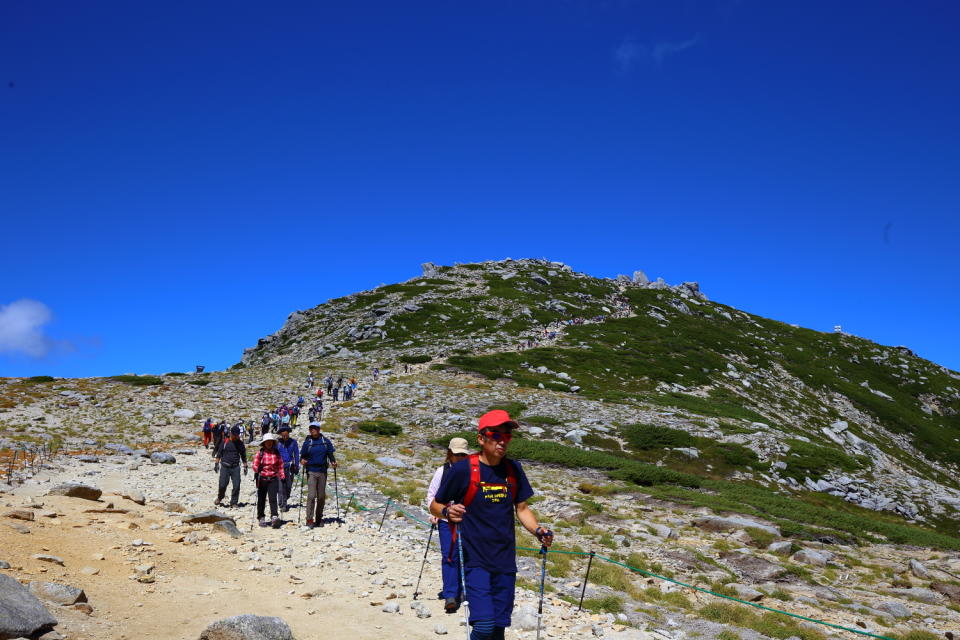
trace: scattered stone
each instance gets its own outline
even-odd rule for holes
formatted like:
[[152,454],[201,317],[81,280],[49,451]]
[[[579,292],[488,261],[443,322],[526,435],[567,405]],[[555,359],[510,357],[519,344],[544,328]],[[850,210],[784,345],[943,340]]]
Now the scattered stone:
[[122,495],[122,497],[130,500],[139,505],[146,505],[146,500],[144,496],[141,492],[137,491],[128,491]]
[[5,517],[27,521],[33,521],[35,516],[34,512],[31,510],[19,509],[6,512]]
[[81,574],[92,576],[99,575],[100,569],[93,567],[86,566],[80,569]]
[[223,519],[225,520],[220,520],[213,523],[213,529],[225,533],[231,537],[236,538],[243,538],[243,533],[238,528],[233,520]]
[[727,516],[723,517],[715,516],[707,516],[693,519],[693,524],[706,530],[720,532],[740,529],[755,528],[779,537],[781,536],[779,529],[771,525],[761,523],[745,518],[738,516]]
[[883,611],[892,615],[896,618],[909,618],[912,614],[908,607],[906,607],[903,603],[896,601],[888,601],[880,604],[876,607],[881,611]]
[[787,555],[790,551],[793,543],[790,541],[777,541],[768,545],[767,549],[770,553]]
[[909,571],[916,577],[922,579],[930,579],[930,574],[926,567],[922,563],[915,559],[910,559],[909,564]]
[[525,631],[536,630],[538,618],[536,610],[528,606],[516,608],[512,616],[512,625],[515,629]]
[[831,561],[836,556],[831,552],[822,550],[802,549],[791,556],[791,561],[817,566],[824,566]]
[[72,605],[79,602],[87,602],[87,597],[83,590],[73,586],[49,582],[44,582],[30,581],[29,586],[30,592],[41,599],[61,605]]
[[61,558],[56,556],[45,554],[34,554],[32,557],[35,559],[42,561],[56,564],[60,566],[64,566],[64,560]]
[[200,635],[200,640],[295,640],[292,632],[287,623],[280,618],[276,617],[258,616],[250,614],[245,614],[219,620],[210,624]]
[[742,578],[747,579],[754,583],[771,581],[781,576],[784,572],[784,567],[747,553],[732,551],[720,553],[720,558],[726,565],[730,567]]
[[59,623],[37,598],[25,587],[15,579],[4,574],[0,574],[0,638],[6,638],[37,637],[53,629]]
[[47,495],[59,495],[96,501],[101,497],[102,491],[95,487],[79,483],[69,482],[55,486],[48,491]]
[[222,521],[229,521],[235,523],[234,518],[224,513],[217,511],[212,510],[193,514],[183,517],[182,522],[185,524],[211,524]]
[[447,635],[448,631],[445,625],[439,622],[434,628],[434,633],[437,635]]
[[399,603],[395,602],[389,602],[383,606],[382,611],[386,613],[398,613],[400,609]]
[[192,420],[196,416],[196,412],[189,409],[180,408],[174,411],[173,414],[174,417],[181,420]]
[[401,469],[405,469],[408,465],[402,461],[396,458],[385,456],[376,457],[376,461],[386,466]]
[[94,455],[77,455],[77,460],[84,463],[99,463],[100,461],[98,457]]
[[0,561],[0,569],[9,569],[12,567],[11,566],[8,562],[4,561]]
[[176,463],[176,458],[171,454],[164,452],[155,452],[150,455],[150,460],[155,463],[162,464],[171,464]]

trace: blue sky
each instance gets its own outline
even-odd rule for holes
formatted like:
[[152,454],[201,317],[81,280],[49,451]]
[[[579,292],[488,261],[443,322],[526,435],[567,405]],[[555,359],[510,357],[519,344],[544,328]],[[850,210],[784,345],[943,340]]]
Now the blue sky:
[[840,323],[850,332],[888,344],[905,344],[934,361],[960,370],[957,240],[960,235],[960,41],[955,36],[960,6],[953,2],[534,2],[194,3],[87,2],[40,5],[26,0],[5,0],[0,12],[0,375],[102,375],[226,367],[295,309],[418,274],[421,261],[447,263],[511,257],[548,257],[600,277],[642,269],[671,283],[696,279],[711,298],[762,315],[824,331]]

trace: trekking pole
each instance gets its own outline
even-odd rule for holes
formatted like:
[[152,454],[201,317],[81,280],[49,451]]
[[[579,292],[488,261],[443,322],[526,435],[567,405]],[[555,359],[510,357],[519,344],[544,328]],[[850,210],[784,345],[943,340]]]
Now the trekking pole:
[[466,635],[466,639],[470,640],[470,633],[468,609],[469,605],[466,588],[464,564],[462,541],[462,533],[455,530],[457,539],[459,562],[460,568],[461,586],[462,604],[464,612],[464,623]]
[[388,498],[388,499],[384,507],[384,513],[379,527],[378,528],[378,532],[381,531],[391,502],[391,498]]
[[337,516],[338,528],[342,525],[342,521],[339,514],[340,513],[339,500],[339,493],[337,475],[337,470],[335,466],[332,471],[334,471],[335,487],[336,510]]
[[582,611],[582,605],[584,598],[591,567],[595,552],[591,551],[589,555],[588,564],[584,580],[580,599],[578,607],[578,611]]
[[413,600],[416,600],[419,593],[419,589],[428,553],[434,530],[437,526],[435,523],[432,523],[427,542],[416,587],[413,596]]
[[250,526],[251,533],[254,529],[256,518],[256,511],[258,498],[259,480],[259,475],[255,473],[254,478],[254,489],[252,502],[253,504],[253,510],[251,513],[251,528]]
[[300,476],[300,494],[298,504],[298,526],[300,525],[301,519],[301,515],[303,499],[303,494],[304,476],[307,472],[306,470],[302,470]]
[[542,623],[545,580],[546,569],[547,549],[546,545],[542,545],[539,553],[542,555],[540,588],[538,612],[537,617],[537,631],[536,638],[539,640]]

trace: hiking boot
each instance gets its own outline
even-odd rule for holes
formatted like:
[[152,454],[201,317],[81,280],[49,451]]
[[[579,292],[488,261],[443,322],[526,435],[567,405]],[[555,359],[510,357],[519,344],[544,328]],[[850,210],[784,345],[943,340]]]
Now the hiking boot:
[[237,503],[233,503],[229,505],[229,508],[233,509],[235,508],[239,508],[239,506]]
[[444,608],[445,612],[449,614],[455,613],[459,607],[459,601],[455,598],[445,598]]
[[259,521],[259,526],[261,527],[265,527],[269,526],[269,524],[266,520],[261,518]]
[[315,527],[315,522],[312,520],[308,519],[306,522],[306,527],[310,529],[316,528]]
[[272,528],[277,529],[278,529],[282,526],[282,522],[279,518],[275,517],[274,517],[271,524]]
[[221,506],[221,498],[220,500],[219,498],[215,500],[214,505],[218,507]]

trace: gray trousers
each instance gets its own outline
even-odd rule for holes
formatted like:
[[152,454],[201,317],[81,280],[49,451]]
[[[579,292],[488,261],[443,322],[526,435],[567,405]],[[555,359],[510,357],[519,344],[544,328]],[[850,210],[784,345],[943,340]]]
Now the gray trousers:
[[322,520],[325,503],[325,488],[327,477],[327,473],[310,471],[307,478],[307,485],[308,489],[306,509],[307,519],[313,520],[318,523]]
[[230,505],[237,505],[239,500],[241,476],[241,466],[229,467],[225,465],[221,464],[220,469],[218,493],[217,502],[221,501],[224,497],[228,483],[232,481],[232,487]]

